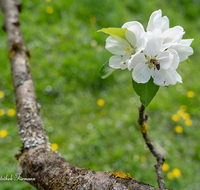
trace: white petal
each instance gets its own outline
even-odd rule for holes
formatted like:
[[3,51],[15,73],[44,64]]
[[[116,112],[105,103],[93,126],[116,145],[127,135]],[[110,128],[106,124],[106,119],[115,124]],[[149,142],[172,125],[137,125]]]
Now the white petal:
[[176,26],[172,28],[170,28],[167,30],[163,32],[164,40],[164,41],[170,39],[174,39],[178,40],[176,39],[181,39],[185,32],[184,31],[182,27],[180,26]]
[[132,73],[132,76],[133,80],[137,82],[138,83],[146,83],[150,80],[151,74],[151,72],[147,64],[146,64],[141,63],[137,64]]
[[[182,42],[177,44],[177,45],[172,46],[170,47],[177,51],[178,55],[180,59],[180,63],[181,62],[187,59],[188,57],[189,56],[193,54],[194,52],[192,48],[193,47],[188,46],[189,43],[190,45],[190,41],[185,41],[187,42]],[[181,44],[185,44],[184,43],[188,45],[181,45]]]
[[128,67],[128,63],[126,62],[122,62],[124,63],[120,63],[120,67],[123,71],[124,70]]
[[180,61],[180,59],[178,55],[177,51],[176,51],[173,49],[168,49],[168,51],[170,51],[173,56],[173,59],[171,64],[170,69],[175,69],[173,70],[177,69]]
[[160,13],[156,15],[153,21],[154,29],[157,29],[155,28],[160,29],[161,29],[162,16],[162,12],[160,12]]
[[182,39],[178,44],[178,45],[189,46],[190,46],[192,42],[194,39]]
[[[141,51],[145,48],[147,40],[145,36],[145,32],[142,24],[136,21],[132,21],[134,22],[129,22],[124,24],[122,27],[124,27],[128,29],[126,33],[126,39],[130,42],[133,47],[136,47],[136,53],[137,51]],[[131,37],[134,33],[134,37],[135,38]],[[133,34],[130,33],[132,32]]]
[[166,76],[167,80],[166,83],[167,87],[169,85],[175,85],[177,82],[177,78],[175,72],[176,71],[172,69],[168,69],[167,71],[166,69],[166,74],[167,72]]
[[148,23],[147,30],[148,31],[152,31],[155,29],[155,25],[158,21],[159,23],[159,18],[161,18],[162,12],[161,10],[156,10],[158,11],[154,11],[151,15]]
[[169,53],[171,52],[168,51],[164,51],[166,52],[162,52],[159,54],[158,55],[156,58],[159,62],[160,64],[160,68],[163,69],[168,69],[171,65],[173,59],[173,55]]
[[180,47],[174,48],[178,53],[178,54],[180,58],[180,62],[181,62],[187,59],[188,57],[189,56],[193,54],[194,52],[192,48],[193,47],[184,46]]
[[116,55],[125,55],[126,53],[125,48],[128,44],[129,46],[128,42],[124,39],[118,36],[117,36],[111,35],[113,36],[109,36],[106,40],[106,43],[105,48],[112,53]]
[[113,68],[117,69],[121,68],[121,64],[122,64],[126,65],[127,63],[126,62],[129,57],[128,55],[122,56],[117,56],[119,55],[115,56],[112,56],[109,60],[109,66]]
[[147,42],[147,38],[144,36],[143,38],[137,39],[136,46],[136,52],[140,52],[145,49]]
[[166,81],[165,77],[165,73],[164,70],[159,69],[161,70],[152,69],[152,74],[151,72],[152,78],[155,80],[153,81],[156,85],[161,86],[165,86]]
[[165,70],[158,70],[160,71],[156,70],[152,70],[152,78],[155,80],[153,81],[156,85],[163,86],[168,86],[168,84],[166,83],[168,83]]
[[175,74],[177,82],[182,83],[182,78],[175,70]]
[[178,76],[176,74],[175,70],[170,69],[164,70],[165,69],[157,70],[153,70],[152,68],[152,77],[154,80],[153,82],[157,85],[162,86],[175,85],[177,82]]
[[144,63],[148,61],[146,59],[144,53],[138,53],[136,54],[131,56],[130,62],[128,68],[130,70],[136,66],[136,65],[140,63]]
[[131,22],[127,22],[121,26],[123,27],[121,28],[127,28],[127,29],[137,21],[129,21]]
[[178,41],[179,43],[182,37],[185,33],[182,27],[180,26],[174,26],[176,27],[170,28],[167,30],[163,32],[163,39],[164,37],[162,48],[163,51],[167,48],[178,43]]
[[167,16],[162,17],[162,11],[160,10],[153,12],[151,16],[150,17],[147,28],[147,31],[152,31],[156,28],[163,30],[161,31],[165,31],[165,30],[169,29],[169,20]]
[[146,35],[148,42],[147,40],[146,48],[144,50],[145,55],[149,56],[149,57],[158,55],[160,52],[163,41],[162,31],[160,29],[156,29],[152,32],[147,32]]
[[169,20],[167,16],[163,16],[165,17],[162,17],[161,24],[161,30],[164,31],[168,29],[169,29]]
[[166,75],[168,78],[166,84],[167,85],[174,85],[178,82],[182,83],[182,79],[180,75],[176,72],[177,71],[173,69],[170,69],[166,70],[167,75],[166,73]]
[[[134,33],[137,39],[143,38],[145,34],[144,28],[142,24],[136,21],[132,21],[134,22],[129,22],[124,24],[122,27],[123,29],[123,27],[126,28]],[[124,27],[125,26],[127,27]]]
[[134,47],[136,47],[136,40],[137,40],[135,35],[132,31],[128,30],[127,30],[125,34],[125,36],[128,42]]

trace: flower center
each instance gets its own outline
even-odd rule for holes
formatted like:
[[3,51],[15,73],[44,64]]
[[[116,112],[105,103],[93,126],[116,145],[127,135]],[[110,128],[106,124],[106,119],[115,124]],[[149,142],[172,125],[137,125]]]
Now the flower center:
[[129,44],[125,46],[125,50],[128,55],[131,55],[132,51],[132,49],[130,45],[131,44]]
[[160,62],[154,57],[155,58],[152,57],[150,58],[149,58],[148,62],[150,70],[153,66],[154,67],[154,71],[155,69],[160,70]]

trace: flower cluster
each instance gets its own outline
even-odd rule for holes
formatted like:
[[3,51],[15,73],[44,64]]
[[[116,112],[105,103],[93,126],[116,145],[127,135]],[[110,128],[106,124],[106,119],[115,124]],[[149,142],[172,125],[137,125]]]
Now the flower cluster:
[[190,45],[194,39],[181,39],[185,33],[181,26],[176,26],[172,28],[169,28],[169,20],[167,16],[162,16],[161,9],[152,13],[149,20],[147,28],[147,32],[145,32],[143,26],[139,22],[135,21],[127,22],[121,27],[126,30],[124,38],[120,36],[111,34],[106,40],[106,44],[105,48],[113,54],[114,54],[109,60],[109,66],[112,68],[117,69],[121,68],[123,70],[127,68],[131,71],[133,68],[132,74],[132,79],[138,83],[147,83],[152,76],[154,84],[161,86],[175,85],[177,82],[182,83],[182,79],[176,70],[178,68],[179,62],[186,60],[189,56],[193,54],[193,50]]

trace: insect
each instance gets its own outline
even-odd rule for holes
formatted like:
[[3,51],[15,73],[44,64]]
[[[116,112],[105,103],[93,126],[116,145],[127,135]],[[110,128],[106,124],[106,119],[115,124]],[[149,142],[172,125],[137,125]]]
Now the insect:
[[160,62],[159,61],[155,59],[151,59],[150,62],[151,63],[152,63],[156,66],[157,70],[160,70]]

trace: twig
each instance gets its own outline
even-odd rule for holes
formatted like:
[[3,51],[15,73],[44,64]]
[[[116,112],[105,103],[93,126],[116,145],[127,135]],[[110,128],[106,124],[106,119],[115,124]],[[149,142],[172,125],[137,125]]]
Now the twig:
[[158,179],[157,181],[158,181],[159,188],[162,188],[160,189],[164,190],[164,183],[165,185],[164,179],[164,175],[162,173],[162,167],[165,159],[163,155],[156,150],[147,133],[147,128],[148,130],[147,123],[148,116],[146,113],[144,116],[145,107],[142,103],[141,106],[139,108],[139,116],[138,121],[143,137],[144,138],[146,143],[152,154],[156,157],[157,161],[157,164],[155,166]]

